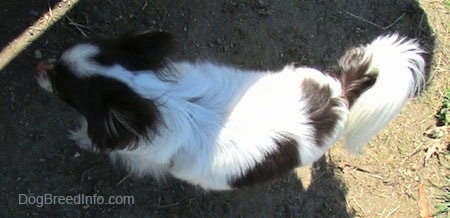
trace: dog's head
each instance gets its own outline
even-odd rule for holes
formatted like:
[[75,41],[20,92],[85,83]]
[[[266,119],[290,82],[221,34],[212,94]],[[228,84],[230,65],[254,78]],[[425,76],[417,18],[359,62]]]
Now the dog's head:
[[131,148],[144,138],[148,140],[155,131],[160,120],[160,115],[154,102],[150,99],[144,98],[136,92],[126,78],[139,73],[156,73],[165,67],[166,57],[172,46],[172,38],[170,34],[161,32],[145,32],[136,34],[126,34],[122,37],[116,39],[100,40],[88,40],[72,45],[62,52],[57,60],[48,60],[37,63],[35,77],[40,86],[46,90],[54,93],[61,99],[73,107],[86,118],[88,125],[88,135],[97,151],[109,151],[117,149]]

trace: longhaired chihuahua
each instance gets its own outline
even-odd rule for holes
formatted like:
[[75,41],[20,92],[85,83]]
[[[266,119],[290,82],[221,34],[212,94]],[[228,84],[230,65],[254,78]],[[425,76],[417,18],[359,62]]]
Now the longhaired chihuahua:
[[378,37],[372,43],[348,49],[338,62],[334,71],[326,72],[291,64],[278,71],[250,71],[206,61],[189,62],[185,61],[171,61],[168,57],[175,41],[171,34],[162,32],[144,32],[111,39],[99,39],[87,40],[73,45],[63,51],[57,60],[46,60],[37,64],[35,76],[39,85],[76,109],[82,116],[80,127],[69,135],[81,149],[107,154],[115,162],[119,162],[131,173],[138,176],[151,175],[160,178],[169,175],[209,190],[226,190],[251,186],[286,174],[296,167],[310,164],[319,159],[340,137],[344,137],[346,147],[352,151],[358,151],[399,113],[406,102],[423,88],[425,81],[423,51],[415,40],[407,39],[395,34]]

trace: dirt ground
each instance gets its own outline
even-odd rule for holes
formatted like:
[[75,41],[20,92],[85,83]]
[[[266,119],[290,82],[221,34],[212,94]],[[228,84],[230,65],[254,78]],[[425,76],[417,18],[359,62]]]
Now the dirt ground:
[[[230,1],[182,0],[178,1],[150,0],[87,0],[77,3],[74,8],[23,51],[14,51],[19,54],[0,73],[0,189],[0,217],[101,217],[355,217],[420,217],[419,203],[423,197],[433,214],[440,203],[438,199],[448,184],[445,179],[449,174],[449,130],[445,127],[436,129],[435,118],[445,87],[449,87],[449,12],[439,1],[387,0],[343,1],[339,0],[293,1],[252,0]],[[67,137],[68,130],[75,127],[77,116],[74,110],[39,88],[32,77],[33,65],[38,57],[55,57],[65,43],[88,37],[103,37],[116,36],[128,30],[149,30],[171,31],[176,37],[178,44],[173,59],[207,59],[251,69],[277,69],[292,62],[324,69],[330,68],[348,47],[369,42],[378,35],[394,32],[417,38],[429,53],[427,58],[430,63],[432,81],[425,94],[411,102],[395,122],[367,146],[365,154],[358,156],[347,154],[341,145],[336,145],[320,162],[267,184],[248,189],[225,192],[205,192],[182,182],[170,179],[160,184],[150,178],[129,178],[121,168],[112,166],[104,156],[94,155],[80,150]],[[5,47],[59,1],[0,1],[0,49]],[[112,196],[135,196],[133,205],[46,205],[42,207],[20,204],[19,194],[34,196],[48,194],[63,196],[87,195]],[[444,132],[438,138],[426,136],[431,130]],[[425,195],[418,193],[420,183],[425,185]],[[25,31],[28,35],[37,34],[37,29]],[[70,5],[67,1],[61,7]]]

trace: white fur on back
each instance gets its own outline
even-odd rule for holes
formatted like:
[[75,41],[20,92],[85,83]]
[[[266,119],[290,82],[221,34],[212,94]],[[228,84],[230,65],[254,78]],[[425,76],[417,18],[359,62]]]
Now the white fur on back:
[[[312,78],[325,85],[332,84],[336,96],[340,96],[341,88],[338,82],[314,69],[289,66],[277,73],[245,71],[208,62],[189,63],[185,62],[173,63],[173,68],[179,76],[178,81],[163,81],[151,72],[130,72],[118,65],[107,68],[86,62],[84,67],[94,74],[114,78],[125,83],[142,96],[156,101],[164,122],[150,144],[144,141],[134,150],[113,151],[110,156],[113,160],[118,159],[124,163],[130,171],[138,175],[152,174],[158,176],[168,173],[173,176],[201,186],[207,189],[230,189],[230,180],[238,178],[264,160],[264,156],[274,151],[277,145],[273,142],[283,134],[294,136],[300,145],[299,152],[302,164],[309,164],[318,159],[339,136],[340,132],[320,148],[315,143],[315,131],[309,123],[306,103],[302,96],[308,93],[302,93],[300,83],[306,78]],[[78,134],[74,134],[73,138],[80,138]]]
[[[120,65],[106,66],[98,65],[89,58],[99,53],[98,48],[93,45],[83,44],[73,47],[61,56],[61,60],[80,77],[87,77],[95,75],[113,78],[126,84],[142,97],[153,101],[161,114],[163,122],[158,127],[158,131],[149,141],[141,140],[135,150],[114,150],[110,154],[112,160],[121,162],[133,173],[137,175],[151,174],[158,178],[168,174],[207,189],[225,190],[230,188],[232,181],[243,176],[278,149],[276,140],[288,136],[297,141],[300,165],[311,164],[322,156],[340,137],[346,128],[346,145],[351,150],[357,150],[391,120],[398,113],[405,102],[423,83],[424,60],[419,55],[421,51],[416,43],[393,36],[379,38],[365,48],[365,56],[372,59],[367,73],[375,70],[379,73],[375,85],[363,94],[354,104],[349,113],[343,94],[342,85],[338,80],[311,68],[299,68],[289,65],[278,72],[268,72],[246,71],[205,61],[196,63],[184,62],[171,63],[169,70],[174,71],[171,80],[160,79],[154,71],[129,71]],[[338,118],[333,117],[327,134],[318,140],[315,125],[310,118],[309,104],[316,103],[301,89],[304,81],[330,89],[333,101],[338,105],[330,109]],[[87,135],[87,126],[84,122],[80,129],[72,133],[71,138],[76,140],[80,147],[91,148],[91,142]],[[324,111],[324,116],[331,111]]]

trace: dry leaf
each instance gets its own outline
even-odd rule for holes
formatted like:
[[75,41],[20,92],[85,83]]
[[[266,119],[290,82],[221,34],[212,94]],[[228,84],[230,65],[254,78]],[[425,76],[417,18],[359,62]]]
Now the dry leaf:
[[426,199],[425,186],[424,184],[420,184],[419,189],[419,198],[418,205],[419,209],[420,217],[425,218],[431,218],[431,214],[428,203],[427,203]]

